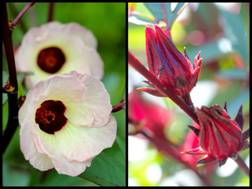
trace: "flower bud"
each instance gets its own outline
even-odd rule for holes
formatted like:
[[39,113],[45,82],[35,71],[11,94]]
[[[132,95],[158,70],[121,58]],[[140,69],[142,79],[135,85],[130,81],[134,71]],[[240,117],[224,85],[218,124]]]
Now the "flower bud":
[[224,164],[228,157],[233,157],[245,146],[247,141],[243,139],[242,134],[242,125],[239,124],[243,122],[242,115],[242,109],[241,107],[234,121],[231,119],[226,110],[218,105],[214,105],[209,108],[205,106],[201,107],[201,109],[197,108],[196,113],[200,124],[199,135],[198,134],[199,140],[199,147],[192,149],[186,153],[197,155],[205,155],[203,159],[199,160],[198,163],[206,163],[214,160],[218,160],[220,165]]
[[202,62],[202,57],[201,59],[199,52],[196,56],[194,60],[194,64],[191,63],[187,55],[179,52],[173,43],[169,34],[165,33],[162,29],[155,25],[155,29],[148,27],[146,29],[146,46],[147,60],[149,69],[159,80],[165,87],[170,90],[175,92],[175,94],[180,96],[184,96],[189,93],[196,83],[198,79]]
[[199,135],[201,148],[206,151],[214,157],[220,160],[231,156],[239,151],[241,147],[241,137],[242,135],[241,130],[236,122],[232,120],[225,110],[218,105],[215,105],[209,108],[204,106],[200,109],[196,109],[196,113],[198,117],[201,127]]

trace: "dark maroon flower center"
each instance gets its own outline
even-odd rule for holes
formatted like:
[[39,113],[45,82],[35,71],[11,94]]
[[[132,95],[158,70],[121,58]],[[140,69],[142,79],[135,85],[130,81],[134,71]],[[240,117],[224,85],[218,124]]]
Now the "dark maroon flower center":
[[67,120],[67,119],[64,115],[64,113],[66,109],[65,105],[60,101],[49,100],[45,100],[41,105],[36,111],[35,121],[39,124],[40,129],[49,134],[54,134],[54,132],[58,131],[66,124]]
[[55,73],[60,70],[63,65],[65,62],[65,56],[61,50],[57,47],[48,47],[50,48],[46,48],[42,50],[41,50],[37,58],[37,63],[40,68],[44,71],[51,74]]

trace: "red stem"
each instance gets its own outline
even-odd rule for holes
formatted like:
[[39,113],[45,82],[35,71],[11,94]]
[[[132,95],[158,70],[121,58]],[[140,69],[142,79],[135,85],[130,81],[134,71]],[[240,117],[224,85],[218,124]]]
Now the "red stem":
[[117,112],[123,109],[125,105],[125,100],[122,99],[120,102],[113,106],[112,110],[113,114],[115,112]]
[[140,133],[144,135],[149,141],[155,145],[160,152],[166,155],[172,156],[174,159],[182,164],[186,167],[190,169],[198,175],[198,176],[206,186],[210,186],[212,185],[210,181],[207,177],[203,175],[199,172],[198,171],[195,167],[191,165],[187,162],[183,160],[175,147],[173,143],[172,143],[168,140],[163,140],[162,138],[158,138],[154,136],[152,137],[145,132],[142,129]]
[[53,18],[54,13],[53,15],[54,11],[54,3],[52,2],[49,3],[48,16],[48,20],[46,21],[50,22],[54,19]]
[[246,131],[242,133],[242,137],[244,141],[245,140],[250,136],[250,129],[247,129]]
[[[10,3],[9,5],[11,13],[12,13],[12,16],[14,16],[18,15],[18,12],[14,4]],[[23,23],[21,19],[19,22],[20,26],[20,30],[21,29],[23,33],[26,33],[27,29],[27,27],[24,22]]]
[[26,4],[26,5],[21,11],[10,25],[10,29],[11,27],[13,29],[19,22],[25,13],[33,6],[35,2],[33,2]]
[[9,83],[13,88],[12,92],[8,94],[8,107],[9,111],[7,127],[4,132],[1,151],[4,153],[15,132],[18,125],[18,118],[17,120],[18,112],[18,94],[17,96],[18,89],[16,71],[14,56],[12,43],[12,39],[11,32],[9,28],[7,9],[6,3],[4,3],[3,12],[3,39],[7,60],[8,64],[9,78]]
[[189,107],[187,103],[181,98],[169,91],[164,89],[162,85],[155,76],[145,68],[137,58],[130,52],[128,52],[128,61],[130,65],[134,68],[141,74],[156,87],[156,89],[160,91],[160,93],[161,93],[168,97],[172,100],[183,110],[197,123],[199,123],[199,122],[196,115],[194,111],[194,107]]
[[250,171],[248,167],[245,163],[243,159],[238,155],[236,159],[235,160],[238,165],[240,168],[246,175],[250,176]]

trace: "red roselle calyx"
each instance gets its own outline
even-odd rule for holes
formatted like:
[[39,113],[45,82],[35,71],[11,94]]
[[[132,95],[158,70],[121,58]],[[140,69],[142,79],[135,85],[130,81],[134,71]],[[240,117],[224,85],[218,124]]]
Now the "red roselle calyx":
[[[186,136],[183,143],[181,144],[180,149],[182,151],[192,148],[195,148],[199,146],[199,139],[194,133],[191,129]],[[182,159],[187,162],[193,166],[195,166],[196,167],[198,159],[198,157],[197,156],[193,156],[189,154],[183,154],[185,155],[181,156]]]
[[186,153],[198,155],[205,155],[205,157],[197,163],[206,163],[214,160],[218,160],[220,165],[224,164],[228,157],[234,157],[243,147],[247,145],[247,141],[243,139],[242,134],[242,126],[243,122],[242,113],[242,106],[240,109],[235,119],[236,120],[232,120],[225,109],[224,109],[218,105],[214,105],[209,108],[204,106],[200,109],[196,107],[196,113],[200,124],[200,128],[198,133],[199,141],[199,147],[186,152]]
[[173,91],[176,95],[180,96],[184,96],[189,93],[196,83],[198,79],[202,62],[199,52],[196,56],[194,60],[194,64],[191,63],[187,55],[179,52],[173,43],[169,34],[164,32],[162,29],[155,25],[155,28],[153,29],[149,27],[146,28],[146,49],[149,71],[154,74],[167,90]]
[[143,130],[160,139],[161,138],[165,140],[166,139],[165,132],[165,127],[168,126],[171,121],[171,112],[167,109],[157,104],[146,101],[138,92],[134,91],[129,94],[128,101],[128,116],[131,121],[142,124],[142,128]]

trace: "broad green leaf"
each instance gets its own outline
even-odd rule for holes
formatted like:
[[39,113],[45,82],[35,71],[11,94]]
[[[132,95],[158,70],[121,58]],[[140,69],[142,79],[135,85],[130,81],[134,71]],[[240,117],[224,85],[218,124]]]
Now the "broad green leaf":
[[80,175],[80,177],[88,180],[96,184],[103,186],[125,186],[125,178],[126,180],[125,173],[125,158],[123,155],[117,142],[115,142],[112,148],[108,149],[105,150],[92,161],[91,167],[88,168],[84,173]]
[[43,179],[43,174],[46,174],[42,172],[38,181],[32,184],[31,186],[97,186],[97,185],[89,181],[79,177],[72,177],[64,175],[62,175],[58,174],[55,170],[51,170]]

